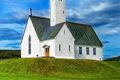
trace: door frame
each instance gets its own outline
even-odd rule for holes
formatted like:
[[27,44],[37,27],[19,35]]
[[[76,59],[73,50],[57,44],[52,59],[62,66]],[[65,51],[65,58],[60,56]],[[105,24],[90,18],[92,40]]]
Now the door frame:
[[43,46],[44,50],[44,55],[45,57],[49,57],[50,55],[50,46],[46,45]]
[[49,57],[49,48],[45,48],[44,51],[45,57]]

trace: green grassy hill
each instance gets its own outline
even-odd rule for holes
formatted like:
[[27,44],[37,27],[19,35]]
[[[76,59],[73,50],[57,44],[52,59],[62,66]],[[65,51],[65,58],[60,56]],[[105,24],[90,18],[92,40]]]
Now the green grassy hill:
[[0,60],[0,80],[119,80],[120,78],[120,62],[105,62],[107,61],[101,62],[97,61],[85,60],[77,60],[59,59],[9,59],[7,60]]

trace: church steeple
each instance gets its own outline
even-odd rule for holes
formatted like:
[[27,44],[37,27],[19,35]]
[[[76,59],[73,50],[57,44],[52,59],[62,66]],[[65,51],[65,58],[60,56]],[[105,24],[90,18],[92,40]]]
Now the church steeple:
[[52,26],[53,26],[60,23],[65,22],[66,22],[66,9],[64,8],[66,8],[65,4],[65,0],[50,0],[50,11],[51,15],[50,13],[51,17],[50,15],[51,20],[50,18],[51,22],[50,21],[51,25]]

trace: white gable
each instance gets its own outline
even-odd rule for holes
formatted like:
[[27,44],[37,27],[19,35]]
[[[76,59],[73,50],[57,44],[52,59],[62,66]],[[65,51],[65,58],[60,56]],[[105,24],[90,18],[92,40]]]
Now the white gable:
[[[56,55],[55,53],[56,58],[72,58],[73,60],[74,56],[74,42],[75,40],[68,28],[66,24],[64,24],[62,28],[59,32],[55,39],[56,41]],[[61,46],[61,51],[59,51],[59,46]],[[70,46],[70,51],[69,49]]]
[[[34,53],[39,53],[39,40],[36,33],[31,20],[29,17],[28,22],[26,26],[25,33],[24,31],[23,39],[21,45],[21,57],[35,57],[37,54]],[[28,39],[30,35],[31,39],[31,56],[28,52],[28,42],[29,44]]]
[[[58,40],[61,36],[62,40],[64,38],[66,40],[70,39],[75,40],[75,39],[72,34],[68,28],[66,24],[64,24],[62,28],[59,32],[56,37],[56,40],[58,37]],[[60,38],[60,40],[61,40],[61,39]]]

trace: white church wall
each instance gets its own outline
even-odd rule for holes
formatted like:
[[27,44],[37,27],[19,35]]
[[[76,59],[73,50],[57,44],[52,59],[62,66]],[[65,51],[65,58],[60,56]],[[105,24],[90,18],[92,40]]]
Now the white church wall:
[[[46,40],[42,42],[42,46],[47,45],[50,46],[49,51],[49,56],[51,57],[55,57],[55,39],[48,39],[50,40]],[[42,56],[45,56],[45,49],[42,47]]]
[[[103,53],[102,55],[103,50],[102,47],[95,46],[86,46],[88,45],[84,46],[86,45],[75,45],[75,58],[78,59],[87,59],[98,60],[100,60],[98,61],[103,60]],[[82,47],[82,54],[79,54],[79,47]],[[93,55],[93,48],[96,48],[96,55]],[[88,47],[89,49],[89,55],[86,54],[86,48]]]
[[[23,38],[21,45],[21,58],[31,58],[36,57],[37,54],[40,55],[39,53],[40,53],[39,45],[37,44],[39,44],[39,40],[35,31],[32,23],[30,18],[29,17],[28,23],[26,27],[26,28]],[[29,41],[28,40],[29,36],[31,36],[31,54],[29,54],[29,47],[28,44],[29,46]]]
[[[55,53],[55,58],[65,58],[74,59],[75,58],[74,51],[74,38],[66,25],[65,23],[64,25],[58,34],[55,39],[56,39],[55,48],[56,48],[55,51],[56,55]],[[61,50],[59,50],[59,45],[61,45]],[[69,49],[69,45],[70,47],[70,52]]]

